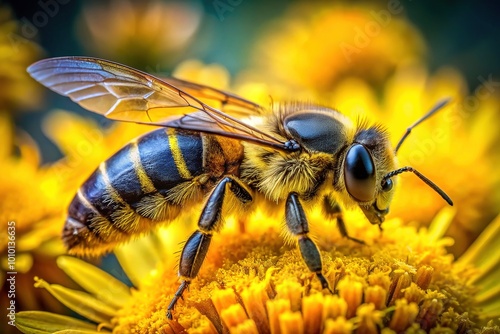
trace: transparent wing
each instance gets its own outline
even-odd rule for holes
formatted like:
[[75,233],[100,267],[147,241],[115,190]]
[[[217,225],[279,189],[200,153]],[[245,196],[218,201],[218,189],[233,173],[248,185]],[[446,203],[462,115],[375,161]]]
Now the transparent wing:
[[201,99],[206,99],[215,101],[221,104],[220,110],[226,113],[237,116],[246,116],[259,115],[264,112],[264,108],[257,104],[232,93],[217,89],[204,85],[198,84],[172,77],[166,77],[168,78],[161,77],[162,80],[195,97]]
[[[284,141],[247,124],[231,115],[207,105],[194,96],[185,91],[187,90],[203,97],[213,98],[226,104],[230,103],[243,109],[250,110],[259,106],[236,96],[218,90],[173,78],[170,83],[130,67],[101,59],[80,57],[62,57],[43,60],[29,66],[28,71],[33,78],[59,94],[70,97],[74,102],[91,111],[101,114],[110,119],[184,129],[216,134],[258,143],[280,149],[286,149]],[[180,85],[186,90],[175,87],[175,83]]]

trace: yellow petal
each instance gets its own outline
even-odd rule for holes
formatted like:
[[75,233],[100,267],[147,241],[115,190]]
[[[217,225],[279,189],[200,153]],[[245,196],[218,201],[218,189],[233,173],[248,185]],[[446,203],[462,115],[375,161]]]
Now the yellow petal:
[[265,306],[269,298],[266,291],[268,284],[265,280],[264,282],[262,282],[250,285],[249,287],[241,292],[241,297],[246,310],[248,314],[249,318],[253,320],[254,324],[259,331],[262,332],[267,328],[269,328],[269,322],[266,314],[266,310]]
[[459,265],[473,264],[480,268],[484,267],[486,263],[487,268],[496,268],[492,263],[493,261],[496,265],[500,261],[496,251],[498,243],[500,239],[500,215],[492,222],[488,226],[468,249],[457,261],[458,266]]
[[328,318],[335,319],[339,317],[345,317],[347,314],[347,310],[348,306],[346,301],[342,298],[337,295],[332,295],[330,296],[326,296],[323,307],[323,318],[325,322]]
[[238,327],[239,325],[244,323],[248,318],[241,304],[233,304],[226,308],[222,310],[221,310],[220,314],[221,318],[225,324],[228,328]]
[[52,333],[71,328],[72,330],[88,333],[103,333],[101,332],[97,332],[97,325],[86,322],[70,317],[42,311],[23,311],[16,314],[16,326],[22,333]]
[[4,110],[0,110],[0,131],[3,135],[2,143],[0,146],[0,158],[3,159],[10,157],[14,145],[13,140],[13,123],[12,118],[10,114]]
[[359,333],[378,333],[377,326],[382,326],[382,320],[384,313],[380,311],[376,311],[374,304],[361,304],[356,311],[356,316],[353,320],[359,320],[357,331]]
[[347,302],[347,318],[350,318],[354,316],[357,308],[361,305],[363,296],[363,286],[361,282],[353,281],[349,279],[344,279],[339,282],[338,291],[339,289],[339,296]]
[[35,287],[45,289],[63,304],[72,310],[94,322],[99,323],[109,323],[110,319],[115,315],[116,310],[110,306],[88,294],[84,292],[70,289],[56,284],[50,284],[43,280],[35,277]]
[[478,274],[473,278],[471,283],[473,283],[479,287],[476,299],[484,315],[491,318],[496,318],[500,316],[500,289],[498,286],[498,279],[500,272],[500,258],[496,251],[500,238],[500,214],[481,234],[463,255],[458,259],[457,264],[461,266],[466,266],[472,264],[478,269]]
[[385,303],[387,299],[387,291],[383,288],[379,286],[370,286],[366,288],[364,297],[365,299],[365,303],[372,303],[375,307],[377,310],[381,310],[385,308]]
[[395,310],[390,322],[389,327],[393,329],[397,332],[401,332],[407,329],[414,321],[419,312],[418,305],[414,303],[408,303],[405,299],[401,299],[396,301],[395,306]]
[[290,300],[286,299],[274,299],[266,301],[266,305],[268,313],[270,326],[270,332],[273,334],[280,334],[280,326],[279,315],[290,311],[291,307],[290,304]]
[[320,333],[322,325],[323,306],[324,300],[323,295],[319,294],[315,294],[313,295],[307,296],[302,299],[302,310],[304,322],[304,327],[307,331],[316,333]]
[[156,243],[156,237],[154,233],[152,233],[147,236],[120,246],[115,249],[114,252],[120,264],[128,277],[136,287],[140,287],[147,277],[155,270],[157,266],[163,260],[159,257],[161,253]]
[[353,325],[352,323],[348,321],[343,317],[342,316],[335,319],[336,320],[331,319],[327,319],[325,323],[325,328],[323,333],[328,334],[348,334],[352,333]]
[[237,326],[233,327],[230,328],[230,333],[247,334],[258,334],[259,332],[255,323],[252,319],[248,319],[243,322]]
[[428,235],[429,240],[437,241],[442,238],[453,220],[456,213],[456,209],[452,207],[443,207],[434,218],[429,228]]
[[[33,227],[30,231],[23,235],[22,239],[19,240],[17,247],[19,251],[32,251],[36,249],[40,249],[44,243],[51,239],[59,238],[60,232],[60,226],[61,218],[58,214],[56,217],[52,217],[48,219],[44,219],[33,225]],[[52,247],[56,247],[56,254],[63,254],[65,250],[62,244],[62,242],[58,242]]]
[[280,330],[282,334],[300,334],[304,333],[304,323],[300,312],[286,312],[280,315],[279,314]]
[[277,294],[276,299],[287,299],[290,301],[291,311],[295,312],[296,311],[300,310],[301,304],[301,300],[303,289],[302,285],[300,283],[293,281],[288,281],[280,284],[276,286],[276,290]]
[[128,302],[131,295],[129,287],[109,274],[90,264],[77,258],[68,256],[60,256],[57,260],[58,266],[63,270],[77,283],[84,289],[92,294],[97,298],[102,301],[117,308],[121,307],[124,303]]

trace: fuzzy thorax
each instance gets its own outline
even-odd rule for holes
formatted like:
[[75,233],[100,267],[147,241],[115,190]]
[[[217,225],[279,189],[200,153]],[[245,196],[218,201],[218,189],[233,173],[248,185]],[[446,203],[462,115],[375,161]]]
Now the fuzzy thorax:
[[245,150],[245,158],[241,167],[241,178],[264,195],[266,199],[277,202],[277,201],[286,199],[289,193],[294,192],[298,193],[302,197],[308,198],[315,195],[323,185],[324,181],[331,172],[335,160],[334,156],[324,153],[313,153],[299,152],[291,154],[285,154],[275,151],[270,151],[263,147],[252,145],[246,145]]

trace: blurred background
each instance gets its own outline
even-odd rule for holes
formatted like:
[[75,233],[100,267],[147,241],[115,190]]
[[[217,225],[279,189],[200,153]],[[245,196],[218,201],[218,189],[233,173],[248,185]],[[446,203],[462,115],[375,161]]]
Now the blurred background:
[[[18,265],[27,276],[17,280],[31,290],[33,276],[37,274],[55,282],[62,280],[54,264],[54,256],[64,252],[59,237],[67,205],[78,188],[98,164],[135,136],[148,129],[131,124],[114,124],[82,109],[68,99],[51,92],[30,78],[24,69],[36,60],[56,56],[81,55],[105,58],[157,75],[172,75],[235,92],[266,107],[272,101],[299,99],[329,105],[355,118],[361,117],[386,125],[395,144],[406,128],[442,98],[450,97],[454,100],[448,107],[418,128],[399,152],[401,164],[414,166],[442,187],[455,201],[455,218],[447,233],[455,240],[449,251],[459,256],[500,211],[499,133],[500,107],[500,42],[499,3],[484,1],[414,1],[410,0],[356,1],[262,1],[258,0],[152,1],[116,0],[108,1],[58,0],[0,2],[0,154],[3,160],[0,172],[0,220],[16,220],[19,251]],[[409,224],[426,227],[446,204],[413,175],[405,175],[393,205],[391,217],[399,217]],[[34,295],[21,301],[24,309],[56,309],[55,304]],[[0,238],[2,253],[6,247],[5,238]],[[113,269],[115,277],[122,275],[118,269]]]
[[[38,45],[37,58],[71,55],[85,55],[104,58],[124,63],[144,71],[169,74],[183,60],[195,58],[207,63],[222,64],[233,76],[255,63],[256,49],[262,46],[262,40],[267,33],[277,27],[277,21],[297,10],[299,1],[247,1],[243,0],[169,1],[106,1],[54,0],[22,1],[7,1],[2,7],[12,9],[12,18],[20,21],[20,29],[14,43],[23,44],[25,39]],[[426,47],[420,51],[430,72],[444,66],[451,66],[460,70],[471,89],[480,84],[478,75],[499,77],[500,71],[499,53],[500,45],[497,41],[500,31],[500,24],[496,18],[500,4],[486,1],[400,1],[355,1],[303,2],[304,7],[313,12],[320,13],[318,6],[329,7],[364,8],[368,11],[387,10],[390,3],[399,4],[389,20],[404,20],[417,31]],[[45,105],[37,104],[23,109],[39,113],[19,114],[15,118],[17,124],[41,141],[43,162],[47,162],[59,158],[57,149],[41,135],[40,125],[48,106],[82,111],[68,100],[44,93],[49,100]],[[269,53],[274,53],[276,57],[287,57],[277,44],[268,43],[264,46]],[[343,31],[345,43],[355,46],[356,29]],[[342,24],[327,26],[332,31],[324,31],[324,38],[338,38],[336,29],[343,29]],[[398,29],[389,22],[381,24],[382,29]],[[398,45],[387,45],[388,51],[405,47]],[[407,42],[409,48],[415,48],[411,37]],[[303,58],[307,60],[309,50],[303,49]],[[288,40],[291,44],[300,40]]]

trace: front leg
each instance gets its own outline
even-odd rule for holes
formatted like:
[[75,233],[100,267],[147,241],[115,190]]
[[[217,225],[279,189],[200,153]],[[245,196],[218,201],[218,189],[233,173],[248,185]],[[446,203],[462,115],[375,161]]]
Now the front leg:
[[246,203],[251,201],[252,197],[249,191],[243,183],[237,179],[231,176],[226,176],[216,185],[209,197],[202,211],[198,224],[198,230],[191,235],[184,246],[181,254],[178,274],[181,278],[181,283],[167,309],[167,318],[172,320],[172,312],[177,302],[182,296],[183,292],[187,289],[192,279],[196,277],[202,265],[208,251],[212,236],[214,232],[219,230],[222,219],[222,209],[226,193],[229,189],[241,203]]
[[342,209],[338,203],[332,196],[325,196],[324,199],[323,205],[325,213],[329,218],[337,220],[337,226],[342,236],[348,239],[364,245],[365,243],[364,241],[350,236],[347,231],[343,217]]
[[293,235],[297,237],[298,244],[301,255],[304,261],[311,272],[314,272],[320,281],[323,289],[327,289],[332,293],[333,293],[326,279],[322,273],[322,262],[320,253],[315,243],[308,237],[309,229],[307,219],[304,211],[298,197],[298,193],[289,193],[286,203],[285,213],[287,228]]

